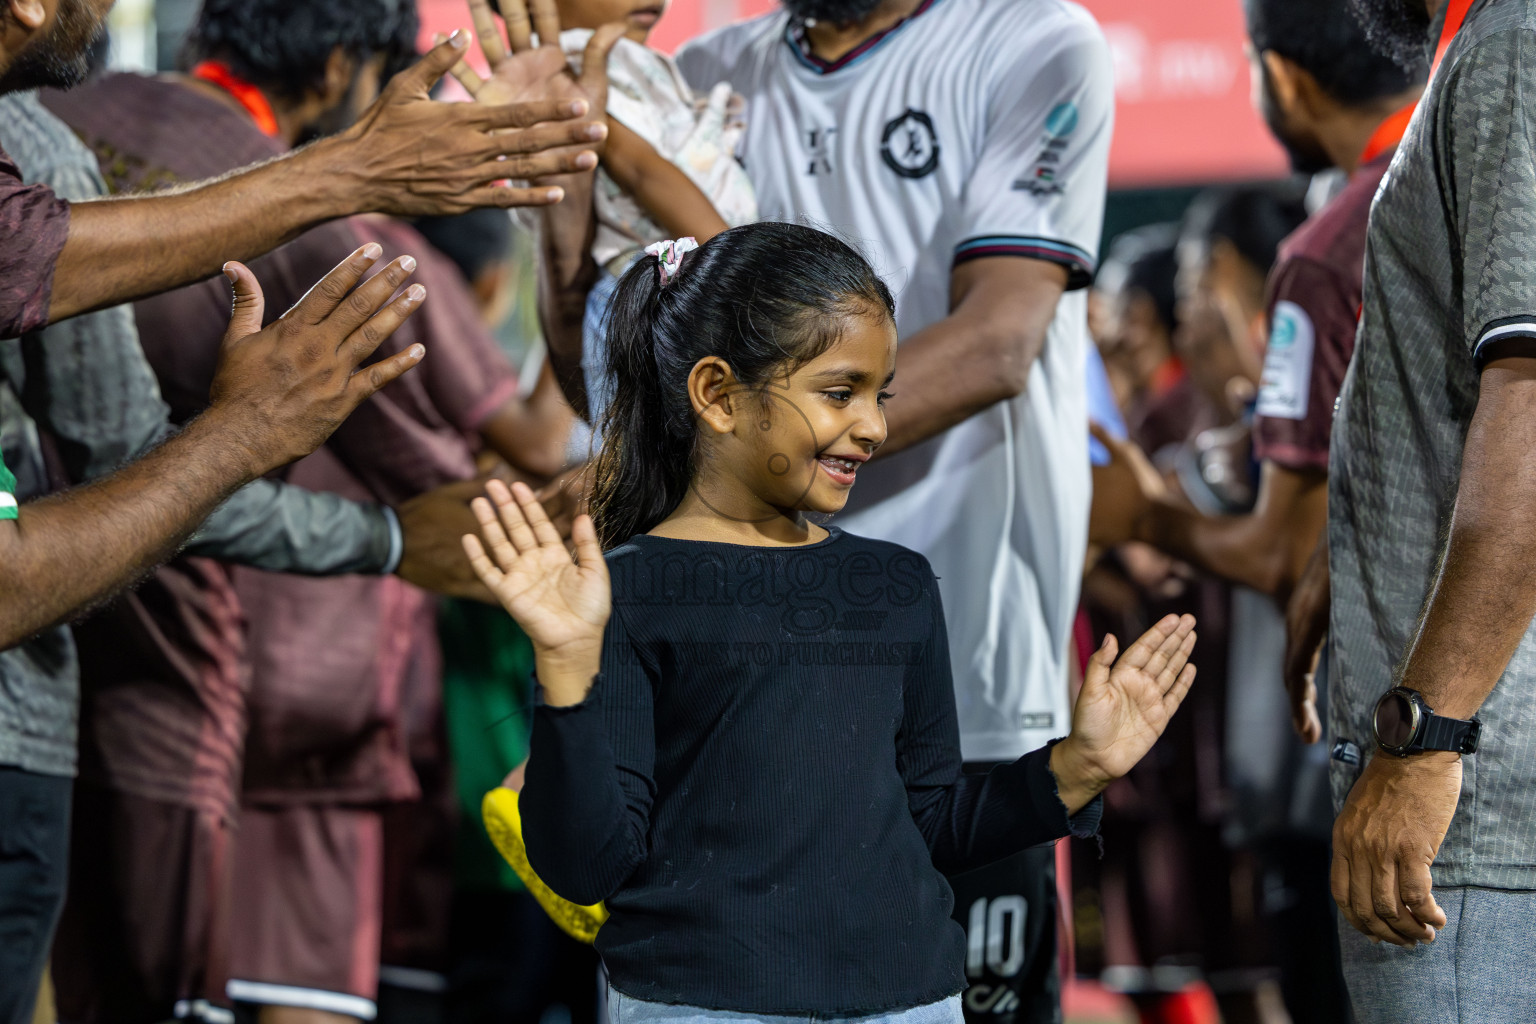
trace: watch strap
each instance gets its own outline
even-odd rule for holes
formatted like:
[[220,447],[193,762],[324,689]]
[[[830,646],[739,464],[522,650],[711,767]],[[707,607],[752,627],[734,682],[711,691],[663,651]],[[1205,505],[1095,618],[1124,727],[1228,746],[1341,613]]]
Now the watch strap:
[[1465,754],[1475,753],[1481,726],[1476,719],[1460,720],[1428,713],[1419,746],[1426,751],[1449,751]]

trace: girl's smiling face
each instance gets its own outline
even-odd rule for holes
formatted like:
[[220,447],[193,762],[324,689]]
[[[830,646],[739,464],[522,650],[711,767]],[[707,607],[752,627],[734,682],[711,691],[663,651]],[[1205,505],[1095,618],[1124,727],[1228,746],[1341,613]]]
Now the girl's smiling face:
[[703,441],[694,491],[705,503],[728,518],[746,521],[799,512],[833,513],[843,509],[860,467],[886,438],[885,403],[894,372],[897,338],[894,324],[884,310],[863,309],[843,316],[838,339],[822,354],[754,389],[737,383],[722,360],[711,357],[700,361],[689,381]]

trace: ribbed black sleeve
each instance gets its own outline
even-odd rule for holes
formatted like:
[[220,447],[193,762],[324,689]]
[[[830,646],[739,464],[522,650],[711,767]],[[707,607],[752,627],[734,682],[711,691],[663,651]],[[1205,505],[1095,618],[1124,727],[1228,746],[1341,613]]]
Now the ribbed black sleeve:
[[951,918],[952,895],[943,876],[1070,834],[1096,831],[1098,803],[1069,821],[1042,749],[982,776],[963,776],[949,658],[936,580],[924,560],[908,550],[834,531],[824,542],[795,548],[756,548],[642,537],[608,554],[616,604],[604,640],[601,672],[582,705],[536,708],[522,806],[529,861],[556,893],[581,904],[606,901],[611,915],[596,939],[615,988],[638,999],[752,1013],[868,1014],[927,1004],[963,989],[964,933]]
[[1028,847],[1071,835],[1086,837],[1097,833],[1103,800],[1096,800],[1075,818],[1069,818],[1057,794],[1055,781],[1049,770],[1049,745],[982,775],[961,775],[958,730],[946,629],[935,580],[927,643],[922,657],[908,671],[903,721],[896,743],[898,761],[913,818],[924,837],[936,867],[946,874],[955,874],[996,861]]
[[646,855],[650,811],[656,790],[652,775],[655,751],[651,684],[628,645],[621,613],[615,612],[604,635],[603,669],[585,702],[571,707],[537,706],[519,810],[532,827],[525,828],[525,843],[531,864],[553,891],[582,906],[607,900],[630,876]]

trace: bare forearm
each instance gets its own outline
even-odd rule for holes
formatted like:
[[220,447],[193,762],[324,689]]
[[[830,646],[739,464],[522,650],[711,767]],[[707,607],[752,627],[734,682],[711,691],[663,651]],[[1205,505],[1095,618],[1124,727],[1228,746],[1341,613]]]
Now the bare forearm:
[[593,209],[593,175],[580,175],[559,181],[567,194],[562,202],[541,212],[539,286],[539,311],[549,359],[562,392],[579,415],[588,416],[582,361],[582,326],[587,298],[601,270],[590,256],[596,225]]
[[1164,499],[1155,501],[1136,524],[1136,538],[1207,572],[1286,601],[1313,552],[1326,522],[1326,479],[1322,474],[1300,473],[1265,462],[1254,511],[1240,516],[1204,516],[1193,508]]
[[1495,364],[1484,372],[1480,401],[1465,445],[1459,486],[1446,551],[1403,671],[1403,684],[1421,691],[1436,712],[1458,718],[1472,717],[1493,689],[1536,614],[1536,480],[1536,468],[1529,456],[1536,443],[1536,376],[1508,375]]
[[569,407],[556,392],[557,406],[536,393],[525,400],[515,397],[490,416],[480,428],[480,434],[489,446],[513,467],[542,481],[554,477],[565,468],[567,445],[574,419]]
[[330,164],[331,140],[325,140],[294,154],[278,158],[245,173],[238,172],[172,193],[81,202],[72,206],[68,240],[56,266],[50,311],[52,321],[143,297],[214,275],[227,260],[246,260],[265,253],[317,223],[366,208],[366,194],[346,195],[338,186],[344,180]]
[[[1043,340],[1043,331],[1033,337],[1021,333],[1000,345],[993,338],[993,332],[1000,329],[1015,333],[1007,326],[971,324],[953,316],[911,337],[899,350],[893,392],[899,397],[887,406],[887,439],[876,456],[888,456],[935,436],[995,404],[1020,395],[1026,383],[1028,367],[1039,354]],[[999,350],[1011,351],[1017,355],[999,359]]]
[[601,667],[601,647],[599,642],[573,651],[563,652],[536,651],[535,670],[544,695],[544,703],[553,706],[565,707],[581,703],[585,700]]
[[1298,674],[1310,671],[1312,658],[1320,647],[1328,629],[1331,604],[1331,579],[1329,569],[1327,539],[1325,535],[1319,537],[1316,547],[1296,583],[1286,608],[1287,647],[1286,654],[1287,674]]
[[641,175],[632,193],[649,215],[673,237],[694,237],[702,244],[729,227],[704,194],[679,170],[667,163],[675,175]]
[[123,470],[88,485],[23,506],[18,519],[0,526],[0,647],[8,647],[115,594],[167,558],[222,501],[252,477],[250,452],[225,440],[212,414],[190,424],[182,433]]
[[1206,572],[1269,594],[1275,594],[1282,584],[1285,552],[1252,516],[1207,517],[1192,508],[1164,500],[1154,503],[1138,525],[1137,539]]
[[956,268],[952,278],[952,314],[904,340],[899,350],[893,392],[900,397],[887,407],[888,437],[876,457],[890,455],[935,436],[1000,401],[1015,397],[1025,391],[1030,370],[1043,349],[1046,335],[1067,280],[1067,270],[1053,264],[1007,256],[970,261]]
[[618,122],[610,119],[610,134],[604,158],[604,167],[617,184],[635,199],[652,219],[674,237],[694,236],[701,244],[729,227],[710,200],[684,171],[662,156],[642,138]]

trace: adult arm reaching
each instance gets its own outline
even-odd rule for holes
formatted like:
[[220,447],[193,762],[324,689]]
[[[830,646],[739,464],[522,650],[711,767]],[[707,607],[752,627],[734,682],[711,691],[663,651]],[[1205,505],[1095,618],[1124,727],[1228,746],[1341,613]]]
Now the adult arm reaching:
[[374,244],[356,251],[322,280],[294,308],[263,330],[263,293],[251,272],[238,262],[226,266],[234,286],[235,304],[208,410],[144,458],[94,483],[22,506],[15,518],[0,523],[0,649],[110,597],[174,552],[204,518],[238,487],[317,448],[357,405],[419,362],[424,353],[420,345],[361,369],[361,364],[423,302],[424,290],[415,285],[390,300],[409,275],[413,262],[402,258],[356,288],[381,252]]
[[[1099,520],[1113,519],[1125,528],[1121,536],[1095,535],[1095,543],[1112,545],[1135,539],[1208,572],[1275,597],[1286,604],[1310,560],[1326,525],[1327,480],[1325,472],[1289,468],[1267,460],[1262,463],[1256,503],[1251,512],[1241,515],[1209,516],[1149,485],[1149,461],[1134,442],[1113,438],[1097,428],[1093,434],[1110,451],[1111,460],[1108,466],[1095,467],[1096,492],[1101,481],[1123,506]],[[1116,476],[1132,483],[1111,481]]]
[[874,457],[886,457],[938,434],[997,403],[1024,393],[1031,369],[1044,347],[1046,335],[1069,279],[1068,269],[1058,263],[1007,256],[972,259],[957,266],[951,276],[951,315],[905,339],[898,350],[897,373],[902,383],[900,402],[891,403],[887,413],[888,436]]
[[254,258],[326,219],[373,211],[405,216],[458,213],[479,206],[521,206],[557,203],[563,195],[557,186],[513,187],[493,184],[501,179],[532,179],[596,166],[596,155],[587,147],[607,134],[602,122],[581,120],[590,107],[584,100],[541,94],[503,105],[438,103],[429,98],[428,90],[461,56],[468,36],[460,31],[389,82],[379,99],[349,130],[255,167],[166,194],[87,201],[71,206],[68,237],[55,267],[49,321],[153,294],[212,274],[226,258]]

